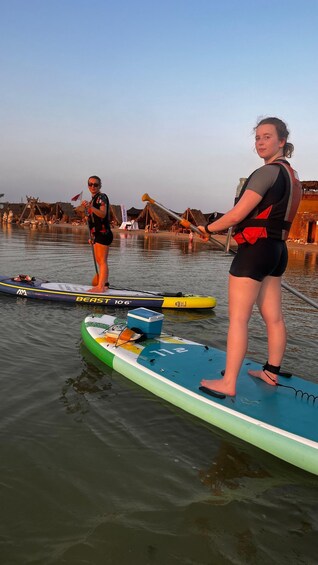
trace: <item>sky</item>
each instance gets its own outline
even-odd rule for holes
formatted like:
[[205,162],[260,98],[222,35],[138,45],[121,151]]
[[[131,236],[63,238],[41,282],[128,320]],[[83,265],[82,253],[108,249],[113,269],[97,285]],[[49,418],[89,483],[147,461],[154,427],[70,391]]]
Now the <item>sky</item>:
[[291,163],[298,172],[301,180],[317,180],[318,83],[317,72],[318,36],[318,0],[216,0],[9,0],[0,0],[0,109],[1,137],[0,164],[1,170],[0,193],[5,193],[4,202],[26,202],[26,196],[34,196],[45,202],[68,201],[83,190],[83,197],[88,198],[87,177],[96,174],[102,178],[103,188],[112,203],[143,208],[142,195],[146,193],[166,207],[182,212],[188,207],[200,209],[205,212],[228,210],[232,205],[240,178],[245,177],[262,164],[254,149],[254,128],[259,118],[275,115],[287,122],[295,149]]

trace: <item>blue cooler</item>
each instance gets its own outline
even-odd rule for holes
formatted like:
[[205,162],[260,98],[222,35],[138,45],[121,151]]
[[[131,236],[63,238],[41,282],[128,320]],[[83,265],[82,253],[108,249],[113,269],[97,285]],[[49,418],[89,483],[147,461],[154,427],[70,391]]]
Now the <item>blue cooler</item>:
[[164,315],[160,313],[141,307],[135,309],[128,312],[127,321],[127,327],[131,329],[137,329],[141,332],[148,338],[152,338],[161,335],[162,326]]

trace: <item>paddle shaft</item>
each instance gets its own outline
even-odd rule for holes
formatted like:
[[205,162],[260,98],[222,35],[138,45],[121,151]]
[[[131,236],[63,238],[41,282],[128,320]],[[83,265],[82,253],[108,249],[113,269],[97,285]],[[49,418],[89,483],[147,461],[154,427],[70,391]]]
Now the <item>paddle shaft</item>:
[[98,281],[99,275],[97,263],[94,250],[94,245],[91,239],[91,234],[88,220],[88,216],[87,218],[87,224],[90,240],[90,246],[91,246],[94,263],[96,273],[94,277],[93,276],[92,284],[93,286],[97,286],[98,285]]
[[[161,204],[154,200],[146,193],[142,197],[142,201],[148,201],[151,203],[156,205],[171,216],[180,222],[181,224],[202,236],[206,235],[200,230],[200,229]],[[318,310],[318,303],[301,293],[286,283],[282,281],[281,286],[286,290],[293,294]],[[209,236],[209,240],[217,245],[223,249],[227,251],[226,246],[211,236]],[[230,248],[228,250],[231,254],[236,255],[236,251]]]
[[99,275],[98,270],[95,254],[94,249],[94,245],[92,242],[91,245],[93,257],[95,267],[96,275]]
[[[183,218],[182,218],[172,211],[156,201],[150,198],[148,194],[144,194],[146,195],[143,195],[142,200],[147,200],[151,203],[156,205],[163,210],[167,212],[170,216],[174,218],[182,224],[186,229],[190,229],[200,235],[203,236],[205,235],[196,226],[187,220]],[[220,242],[211,236],[209,236],[209,239],[224,250],[224,245]],[[234,253],[233,250],[229,250]]]

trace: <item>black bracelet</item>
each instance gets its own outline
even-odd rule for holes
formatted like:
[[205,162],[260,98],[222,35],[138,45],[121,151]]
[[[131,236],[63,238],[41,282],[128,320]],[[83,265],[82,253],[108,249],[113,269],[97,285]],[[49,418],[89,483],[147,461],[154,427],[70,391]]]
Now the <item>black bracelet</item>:
[[206,224],[204,230],[205,228],[206,233],[211,234],[214,232],[212,230],[211,232],[208,228],[208,225],[210,224]]

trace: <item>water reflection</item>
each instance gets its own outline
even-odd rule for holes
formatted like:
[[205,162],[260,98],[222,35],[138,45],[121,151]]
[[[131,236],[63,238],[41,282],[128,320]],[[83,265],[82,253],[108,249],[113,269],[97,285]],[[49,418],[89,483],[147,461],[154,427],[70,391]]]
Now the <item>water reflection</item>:
[[216,496],[220,497],[224,495],[226,490],[238,490],[241,486],[241,478],[255,478],[259,479],[263,478],[270,477],[270,473],[260,465],[256,459],[245,452],[239,450],[231,443],[221,440],[218,451],[211,464],[207,469],[200,470],[199,475],[201,482]]
[[3,223],[2,226],[0,223],[0,229],[5,237],[8,238],[10,238],[12,235],[12,224]]
[[164,312],[164,320],[168,322],[168,321],[172,323],[189,324],[189,323],[201,320],[213,320],[216,316],[215,310],[194,310],[172,309],[164,309],[163,314]]
[[119,246],[123,248],[132,247],[137,247],[145,251],[178,250],[183,254],[188,254],[190,253],[211,250],[212,248],[206,245],[205,242],[198,240],[191,240],[176,236],[175,234],[164,233],[156,234],[125,232],[123,233],[114,231],[114,241],[113,246],[118,244],[119,240]]
[[303,249],[290,249],[289,254],[288,271],[294,274],[301,273],[307,275],[317,274],[318,258],[318,252],[312,250],[308,251]]
[[[123,378],[95,357],[81,344],[80,350],[85,366],[78,377],[71,377],[66,380],[62,388],[60,399],[67,413],[73,417],[75,422],[81,422],[90,411],[93,402],[102,399],[101,412],[105,416],[106,426],[113,422],[133,431],[133,437],[145,434],[142,441],[143,445],[152,439],[160,441],[160,433],[152,435],[149,429],[150,414],[154,413],[153,402],[157,403],[154,416],[165,434],[164,426],[174,426],[182,444],[184,440],[188,446],[191,435],[198,441],[198,430],[195,426],[188,429],[189,421],[186,414],[182,415],[183,425],[180,424],[180,414],[174,407],[153,397],[125,378],[123,388]],[[269,490],[284,484],[287,476],[289,483],[304,482],[304,473],[282,461],[272,457],[252,446],[247,446],[234,437],[229,440],[224,439],[227,433],[211,428],[209,444],[213,454],[208,456],[209,462],[201,467],[195,466],[194,480],[202,484],[209,492],[209,505],[224,505],[236,500],[251,500]],[[204,451],[208,437],[205,432],[201,447]],[[132,406],[127,410],[127,395],[132,395],[131,402]],[[194,458],[201,459],[200,455],[194,453],[194,446],[190,450]],[[140,432],[142,423],[147,425],[144,432]],[[178,428],[179,425],[184,432],[185,438]],[[139,421],[135,420],[138,414]],[[135,412],[131,410],[134,405]]]
[[78,377],[70,377],[66,380],[61,392],[60,399],[64,406],[67,413],[74,415],[76,421],[82,421],[82,417],[89,411],[87,396],[97,394],[99,399],[107,397],[112,387],[112,384],[105,374],[105,365],[100,369],[97,363],[91,363],[92,357],[85,347],[81,343],[81,353],[85,359],[89,363],[89,367],[85,367]]

